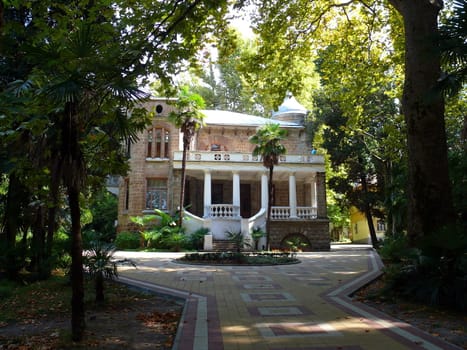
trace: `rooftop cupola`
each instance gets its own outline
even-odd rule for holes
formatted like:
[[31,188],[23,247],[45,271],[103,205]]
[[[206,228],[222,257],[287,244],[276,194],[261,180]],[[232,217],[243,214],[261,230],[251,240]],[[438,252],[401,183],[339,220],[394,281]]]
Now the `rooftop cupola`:
[[286,96],[284,99],[283,103],[279,106],[278,111],[272,112],[272,120],[278,120],[295,123],[303,125],[306,116],[308,112],[306,108],[297,101],[291,92],[287,92]]

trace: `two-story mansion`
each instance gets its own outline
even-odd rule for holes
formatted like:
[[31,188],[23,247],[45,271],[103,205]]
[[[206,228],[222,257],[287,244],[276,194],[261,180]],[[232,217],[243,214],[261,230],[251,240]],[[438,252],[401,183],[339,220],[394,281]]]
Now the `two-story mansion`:
[[[272,119],[218,110],[203,110],[205,126],[198,131],[191,144],[186,163],[185,218],[184,225],[188,234],[201,227],[208,227],[214,241],[226,239],[226,232],[241,232],[247,237],[254,227],[265,228],[268,200],[268,171],[263,165],[261,158],[252,156],[254,145],[249,142],[249,138],[256,133],[257,129],[267,123],[277,123],[287,131],[287,138],[283,143],[287,150],[274,169],[270,241],[272,249],[284,247],[286,242],[292,237],[299,237],[306,242],[308,250],[329,250],[330,244],[328,221],[326,210],[324,159],[312,151],[304,126],[307,111],[292,95],[288,95],[277,112],[273,113]],[[140,135],[139,141],[130,147],[130,173],[120,183],[119,198],[118,231],[136,230],[129,218],[152,212],[156,208],[172,213],[179,209],[180,180],[182,163],[182,133],[166,118],[173,107],[166,98],[155,98],[147,103],[147,108],[155,113],[152,125]],[[266,243],[260,240],[260,248]]]

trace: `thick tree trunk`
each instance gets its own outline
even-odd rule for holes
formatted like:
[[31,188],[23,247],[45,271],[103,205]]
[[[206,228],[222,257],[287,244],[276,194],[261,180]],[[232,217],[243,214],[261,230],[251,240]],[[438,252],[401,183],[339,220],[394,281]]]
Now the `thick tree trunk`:
[[72,223],[71,232],[71,255],[72,259],[71,270],[72,298],[72,339],[75,341],[81,341],[85,327],[84,292],[84,273],[83,268],[82,245],[81,229],[80,220],[79,189],[75,186],[70,185],[67,189]]
[[409,160],[408,169],[408,232],[410,241],[414,245],[421,238],[434,232],[445,224],[454,220],[454,214],[448,170],[447,150],[444,117],[444,102],[442,96],[433,89],[440,76],[440,57],[437,44],[438,26],[437,19],[439,11],[442,5],[442,1],[418,0],[389,0],[403,16],[405,32],[405,80],[402,104],[407,127],[408,155]]

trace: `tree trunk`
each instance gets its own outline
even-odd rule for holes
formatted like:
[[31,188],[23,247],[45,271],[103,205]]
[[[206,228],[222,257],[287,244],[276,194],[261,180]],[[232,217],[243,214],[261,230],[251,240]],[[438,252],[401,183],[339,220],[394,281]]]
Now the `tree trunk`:
[[178,225],[181,229],[182,228],[183,220],[183,213],[185,190],[186,165],[186,161],[187,153],[189,146],[189,144],[185,142],[185,140],[184,139],[183,146],[182,160],[181,179],[180,199],[180,203],[179,220]]
[[441,94],[436,92],[434,88],[440,76],[440,56],[437,42],[438,28],[437,17],[442,5],[442,1],[428,0],[390,0],[391,4],[400,12],[404,20],[405,36],[405,79],[402,106],[407,126],[408,158],[408,227],[409,239],[412,245],[416,245],[418,240],[434,232],[447,223],[453,221],[454,215],[450,183],[448,173],[448,163],[444,116],[444,101]]
[[59,200],[58,201],[59,194],[62,164],[58,154],[55,154],[51,171],[50,195],[50,199],[47,221],[47,244],[46,249],[48,257],[51,257],[52,252],[53,240],[56,229],[56,216]]
[[71,270],[72,298],[72,337],[73,341],[81,341],[85,327],[84,294],[84,285],[82,247],[82,242],[80,220],[80,213],[79,196],[80,192],[77,186],[69,185],[67,187],[68,193],[68,197],[70,209],[72,225],[71,230],[71,255],[72,259]]
[[104,277],[102,272],[98,272],[95,277],[95,299],[96,303],[103,303],[105,299],[104,298]]
[[372,244],[373,248],[377,249],[378,247],[378,242],[372,216],[371,208],[368,196],[369,197],[367,180],[365,175],[363,175],[362,177],[361,175],[362,188],[364,196],[364,210],[368,226]]
[[268,202],[266,226],[266,247],[267,251],[271,251],[270,242],[270,238],[271,216],[272,209],[273,191],[273,172],[274,166],[270,166],[269,169],[268,190]]

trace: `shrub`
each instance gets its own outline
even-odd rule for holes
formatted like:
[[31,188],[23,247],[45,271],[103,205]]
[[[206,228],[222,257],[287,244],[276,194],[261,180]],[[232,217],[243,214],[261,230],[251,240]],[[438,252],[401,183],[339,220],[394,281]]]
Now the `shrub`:
[[207,228],[200,228],[191,234],[188,238],[189,248],[192,248],[198,250],[202,250],[204,246],[204,236],[209,233],[209,229]]
[[132,249],[136,249],[140,248],[141,244],[141,235],[140,233],[132,232],[122,232],[117,235],[117,236],[114,243],[117,249],[124,250]]
[[[407,299],[433,305],[440,305],[463,310],[467,310],[467,254],[467,235],[464,227],[460,224],[446,226],[434,234],[423,238],[418,244],[419,249],[411,249],[402,244],[400,238],[393,242],[389,242],[384,253],[391,258],[389,265],[385,268],[387,287],[388,292]],[[402,250],[397,254],[397,246]]]
[[259,240],[267,234],[259,227],[254,227],[251,232],[251,236],[253,240],[254,244],[254,249],[257,250],[258,250],[258,248]]
[[409,246],[408,240],[405,234],[395,234],[397,235],[390,236],[385,239],[380,246],[378,251],[381,257],[385,262],[394,264],[395,263],[400,263],[409,259],[415,258],[417,251]]

